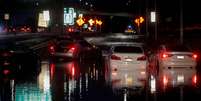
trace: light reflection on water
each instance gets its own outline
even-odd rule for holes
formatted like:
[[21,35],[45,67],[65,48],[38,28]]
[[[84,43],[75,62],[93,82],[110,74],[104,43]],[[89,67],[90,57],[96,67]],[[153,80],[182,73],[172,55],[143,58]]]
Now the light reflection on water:
[[[95,87],[94,82],[97,82],[99,78],[99,72],[96,67],[96,65],[92,63],[84,64],[79,64],[75,61],[69,62],[63,64],[59,63],[57,64],[43,61],[41,65],[41,71],[39,75],[33,79],[23,80],[9,80],[11,81],[7,84],[11,84],[3,91],[7,91],[9,95],[9,101],[64,101],[88,101],[89,93],[91,89]],[[1,98],[2,99],[0,95],[0,100],[1,101]],[[6,100],[2,100],[3,101],[8,101]]]
[[37,81],[21,83],[17,83],[15,86],[15,101],[51,101],[50,83],[49,68],[49,64],[46,62],[42,62],[41,71],[41,72],[38,77],[38,80]]

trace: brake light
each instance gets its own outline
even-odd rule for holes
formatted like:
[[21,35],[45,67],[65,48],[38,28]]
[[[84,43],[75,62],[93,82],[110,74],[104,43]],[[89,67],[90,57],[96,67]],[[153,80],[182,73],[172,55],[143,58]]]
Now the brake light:
[[138,61],[145,61],[146,60],[146,56],[140,56],[142,57],[138,57],[137,60]]
[[75,49],[75,47],[71,47],[73,48],[70,48],[69,52],[72,53],[74,53]]
[[168,81],[167,75],[166,77],[164,74],[163,79],[163,85],[167,85]]
[[6,52],[2,54],[4,57],[8,57],[12,55],[11,54],[10,52]]
[[198,59],[196,58],[198,57],[197,54],[193,54],[192,56],[194,59]]
[[164,58],[170,57],[174,55],[171,54],[163,53],[161,57]]
[[192,79],[193,84],[196,84],[197,82],[197,75],[194,75]]
[[113,60],[121,60],[121,58],[115,55],[112,55],[111,58]]
[[10,74],[10,70],[5,70],[3,71],[4,75],[6,75]]
[[168,55],[164,53],[162,56],[163,58],[167,58],[168,56]]
[[50,53],[53,54],[54,54],[55,50],[55,47],[54,46],[50,46],[49,49]]
[[55,51],[55,47],[54,46],[50,46],[49,49],[51,51]]

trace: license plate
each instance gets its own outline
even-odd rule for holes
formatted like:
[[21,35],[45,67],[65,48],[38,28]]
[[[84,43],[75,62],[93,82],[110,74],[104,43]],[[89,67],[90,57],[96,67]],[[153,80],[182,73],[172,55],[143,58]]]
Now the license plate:
[[177,56],[178,59],[184,59],[184,56]]
[[182,75],[178,75],[177,78],[177,82],[179,82],[183,83],[184,81],[184,76]]
[[129,78],[126,78],[126,84],[131,85],[133,84],[133,79],[131,77],[127,77]]
[[131,62],[133,60],[131,59],[126,59],[126,61]]

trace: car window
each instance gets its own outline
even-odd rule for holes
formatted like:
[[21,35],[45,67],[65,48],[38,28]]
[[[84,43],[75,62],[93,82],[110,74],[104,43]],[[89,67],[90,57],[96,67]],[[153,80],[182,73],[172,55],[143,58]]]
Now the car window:
[[117,46],[114,48],[114,52],[125,53],[143,53],[143,51],[140,47],[128,46]]

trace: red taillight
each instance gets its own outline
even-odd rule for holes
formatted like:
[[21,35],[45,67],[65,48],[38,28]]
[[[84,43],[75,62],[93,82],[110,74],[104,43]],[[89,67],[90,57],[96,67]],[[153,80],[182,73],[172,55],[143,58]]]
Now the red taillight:
[[55,50],[55,47],[54,46],[50,46],[49,49],[50,53],[53,54],[54,54]]
[[54,50],[54,46],[50,46],[50,50]]
[[8,57],[12,55],[12,53],[10,52],[5,52],[1,54],[3,55],[1,56]]
[[174,55],[171,54],[163,53],[161,57],[164,58],[170,57]]
[[71,47],[73,48],[70,48],[69,52],[72,53],[74,53],[75,49],[75,47]]
[[115,55],[112,55],[111,58],[113,60],[121,60],[121,58]]
[[196,84],[197,82],[197,75],[194,75],[192,79],[193,84]]
[[6,75],[10,74],[10,70],[5,70],[3,71],[4,75]]
[[192,56],[194,59],[198,59],[196,58],[198,57],[197,54],[193,54]]
[[163,55],[162,53],[162,58],[167,58],[168,56],[168,55],[164,53]]
[[163,85],[167,85],[168,81],[167,75],[166,77],[164,74],[163,79]]
[[146,60],[146,56],[140,56],[142,57],[138,57],[137,60],[138,61],[145,61]]

